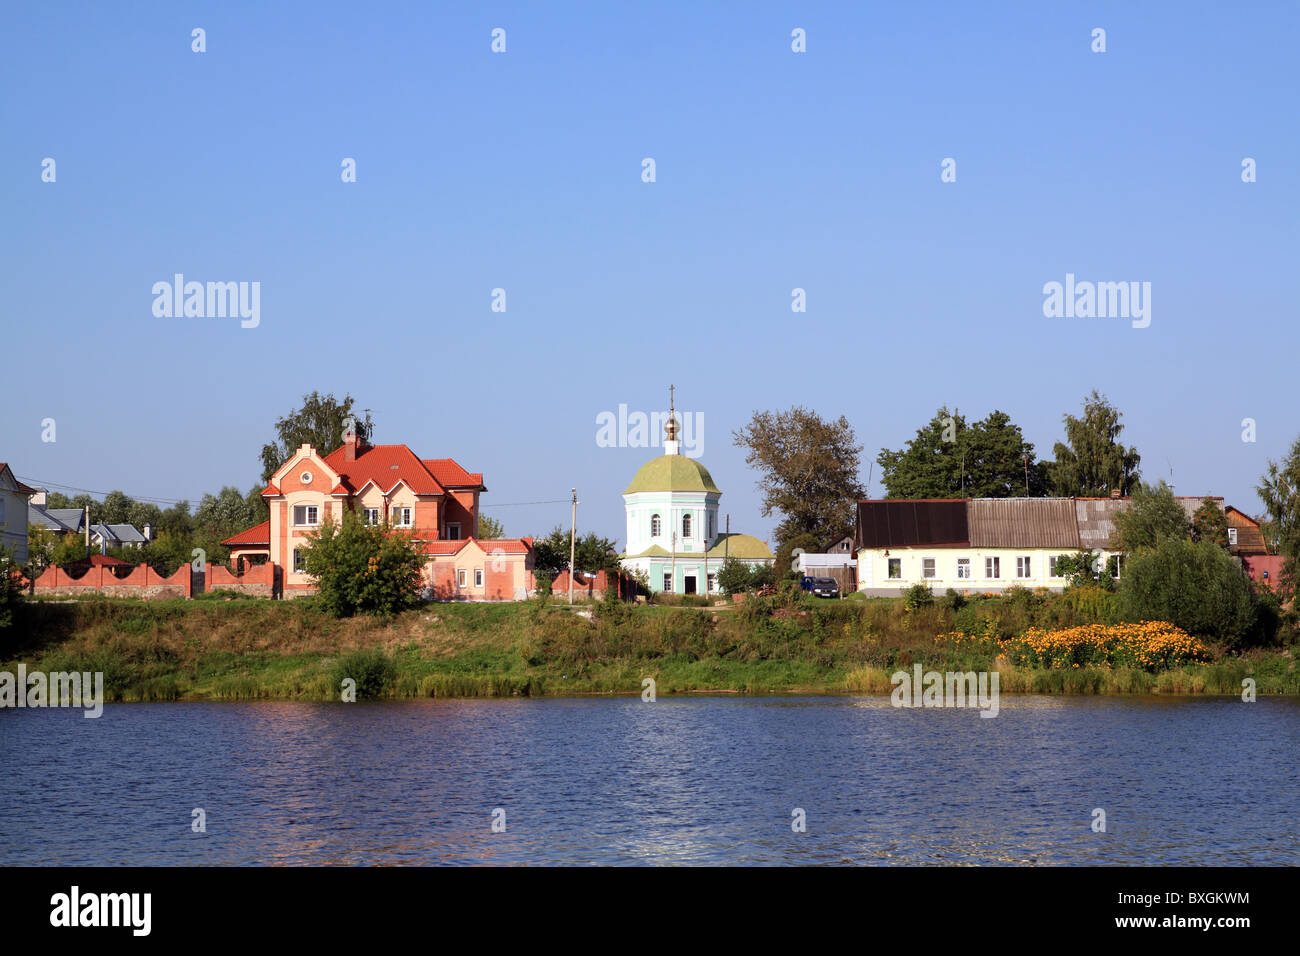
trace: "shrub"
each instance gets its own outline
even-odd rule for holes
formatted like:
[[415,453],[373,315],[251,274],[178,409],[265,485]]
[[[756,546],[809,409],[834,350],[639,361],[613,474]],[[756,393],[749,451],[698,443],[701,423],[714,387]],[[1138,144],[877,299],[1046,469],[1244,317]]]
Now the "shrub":
[[416,603],[419,595],[423,562],[419,546],[410,535],[379,525],[364,525],[355,514],[347,513],[341,525],[328,518],[316,534],[310,538],[305,549],[305,571],[314,578],[318,588],[317,602],[324,611],[336,617],[346,617],[357,613],[394,614]]
[[395,661],[378,649],[368,649],[353,652],[339,659],[331,670],[333,693],[341,694],[343,679],[350,678],[356,682],[357,700],[383,696],[394,679],[397,670]]
[[918,583],[908,588],[904,595],[904,609],[909,612],[925,607],[929,607],[934,603],[933,594],[929,586],[923,583]]
[[1167,538],[1156,549],[1133,555],[1127,559],[1119,590],[1118,605],[1121,615],[1127,620],[1165,620],[1199,636],[1218,641],[1235,648],[1243,644],[1255,627],[1256,611],[1250,584],[1237,559],[1207,539],[1194,543],[1185,539]]
[[1182,664],[1208,661],[1209,654],[1204,645],[1185,631],[1167,622],[1157,621],[1111,625],[1090,625],[1051,631],[1031,627],[1018,637],[1000,642],[1002,651],[1013,665],[1052,669],[1088,667],[1135,667],[1150,671]]

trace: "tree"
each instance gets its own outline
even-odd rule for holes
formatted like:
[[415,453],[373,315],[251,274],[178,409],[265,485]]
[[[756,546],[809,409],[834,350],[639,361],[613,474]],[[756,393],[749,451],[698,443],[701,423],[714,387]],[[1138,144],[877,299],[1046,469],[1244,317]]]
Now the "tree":
[[477,530],[476,537],[480,540],[497,540],[505,537],[504,528],[501,522],[486,515],[480,514],[477,521]]
[[6,549],[0,548],[0,632],[11,626],[15,614],[22,599],[21,595],[22,589],[19,577],[19,568],[12,562],[10,554]]
[[373,431],[373,423],[368,412],[363,420],[353,417],[354,398],[347,394],[341,403],[335,399],[332,393],[324,396],[315,391],[303,396],[303,407],[293,410],[275,423],[276,440],[264,445],[261,453],[262,481],[267,482],[279,467],[303,444],[310,444],[323,456],[342,444],[346,423],[352,417],[359,440],[368,442]]
[[723,594],[731,595],[745,592],[774,582],[775,576],[772,568],[765,566],[752,566],[735,558],[728,557],[717,574],[717,587]]
[[50,529],[31,523],[28,532],[28,562],[24,569],[25,576],[30,580],[34,580],[51,565],[58,540],[58,535]]
[[1140,482],[1135,489],[1128,508],[1116,512],[1114,519],[1119,548],[1128,553],[1157,548],[1159,543],[1168,538],[1187,539],[1190,529],[1185,510],[1162,479],[1156,486]]
[[1036,460],[1033,444],[1025,441],[1021,430],[1006,413],[996,410],[970,427],[959,411],[950,412],[944,405],[904,448],[897,451],[883,449],[877,458],[888,495],[893,498],[991,497],[1041,496],[1047,493],[1045,465]]
[[1269,460],[1266,472],[1256,490],[1265,507],[1268,520],[1267,534],[1276,544],[1277,552],[1285,557],[1281,589],[1288,595],[1295,593],[1300,582],[1300,492],[1300,437],[1292,443],[1287,454],[1280,463]]
[[1119,439],[1124,427],[1120,422],[1122,414],[1094,389],[1084,403],[1084,414],[1080,419],[1068,414],[1063,417],[1067,443],[1057,442],[1054,447],[1055,462],[1047,467],[1053,494],[1064,497],[1109,497],[1114,489],[1127,496],[1139,478],[1140,457],[1135,448],[1122,446]]
[[1225,512],[1214,499],[1206,497],[1194,514],[1192,521],[1192,540],[1197,541],[1209,541],[1224,549],[1229,548],[1228,531],[1228,524]]
[[[534,571],[548,573],[552,578],[569,567],[570,535],[569,531],[556,526],[545,538],[537,538],[534,542]],[[615,569],[619,566],[614,542],[590,533],[575,540],[574,558],[578,571],[595,572]]]
[[341,524],[328,515],[318,531],[309,537],[303,550],[304,570],[314,579],[318,589],[317,601],[324,611],[336,617],[347,617],[357,613],[394,614],[418,602],[424,560],[420,546],[410,534],[381,525],[365,525],[353,512],[346,512]]
[[823,545],[822,541],[811,534],[805,532],[796,535],[780,544],[775,555],[775,567],[777,575],[782,576],[793,572],[794,550],[799,547],[806,553],[817,553]]
[[749,424],[733,433],[734,444],[747,450],[746,463],[760,472],[759,488],[762,495],[762,512],[765,517],[779,511],[783,517],[774,534],[779,545],[804,532],[819,541],[835,539],[853,528],[857,500],[864,496],[859,477],[862,446],[856,442],[854,430],[845,417],[829,422],[802,406],[782,412],[755,412]]
[[1210,541],[1193,542],[1185,538],[1165,537],[1156,548],[1132,555],[1125,563],[1118,594],[1120,614],[1128,620],[1168,621],[1196,636],[1217,640],[1232,646],[1239,646],[1253,630],[1256,620],[1255,603],[1248,580],[1236,558]]

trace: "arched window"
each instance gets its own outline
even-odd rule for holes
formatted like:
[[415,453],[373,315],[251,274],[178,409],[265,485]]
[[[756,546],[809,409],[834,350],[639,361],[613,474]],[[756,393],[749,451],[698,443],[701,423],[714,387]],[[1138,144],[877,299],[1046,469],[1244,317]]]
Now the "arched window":
[[692,517],[690,513],[683,514],[682,529],[683,538],[691,538],[691,531]]
[[659,537],[661,533],[661,525],[660,516],[657,514],[653,514],[651,520],[651,533],[652,537]]

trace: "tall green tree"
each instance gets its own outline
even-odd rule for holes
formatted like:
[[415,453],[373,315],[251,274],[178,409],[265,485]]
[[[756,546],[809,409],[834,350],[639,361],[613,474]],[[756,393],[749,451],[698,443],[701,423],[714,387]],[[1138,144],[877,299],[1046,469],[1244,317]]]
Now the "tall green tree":
[[1227,516],[1225,512],[1213,498],[1206,497],[1193,515],[1191,532],[1193,541],[1209,541],[1224,549],[1229,549]]
[[1131,554],[1141,550],[1154,549],[1165,539],[1188,539],[1190,527],[1185,510],[1166,483],[1162,480],[1155,486],[1140,482],[1134,490],[1129,507],[1116,513],[1114,519],[1119,548]]
[[1270,460],[1256,490],[1265,507],[1267,518],[1267,534],[1276,545],[1277,552],[1285,557],[1282,590],[1294,596],[1300,584],[1300,438],[1296,438],[1280,463]]
[[832,421],[823,419],[815,412],[800,406],[782,412],[756,411],[749,424],[733,433],[734,444],[747,450],[746,463],[758,471],[763,515],[782,514],[775,535],[778,545],[805,533],[817,540],[830,540],[849,532],[854,526],[857,500],[864,495],[859,475],[862,446],[857,442],[853,428],[845,417]]
[[[574,561],[579,571],[594,572],[617,569],[618,564],[616,545],[612,540],[599,537],[594,532],[576,538],[574,544]],[[536,538],[534,542],[534,565],[536,570],[553,576],[569,568],[570,542],[570,531],[556,526],[547,536]]]
[[501,522],[484,514],[480,514],[477,520],[477,530],[476,537],[480,540],[493,540],[505,538],[504,527]]
[[1055,495],[1066,497],[1106,497],[1117,489],[1123,497],[1129,495],[1139,479],[1140,456],[1135,448],[1124,446],[1119,440],[1125,426],[1121,422],[1122,414],[1094,389],[1084,403],[1083,415],[1079,418],[1069,414],[1063,415],[1066,443],[1057,442],[1054,447],[1055,462],[1048,469],[1052,490]]
[[278,468],[304,443],[311,444],[322,456],[342,445],[346,423],[351,419],[355,425],[360,441],[369,441],[373,431],[371,416],[367,413],[363,420],[354,413],[355,400],[348,394],[341,402],[331,393],[322,396],[318,391],[303,396],[302,406],[291,411],[275,423],[276,440],[264,445],[261,453],[262,481],[266,483]]
[[944,405],[902,450],[881,450],[877,458],[888,497],[897,498],[992,497],[1043,496],[1047,491],[1045,465],[1037,460],[1033,444],[1024,440],[1022,431],[1006,413],[996,410],[972,425],[957,411],[950,412]]
[[359,613],[394,614],[418,602],[424,560],[420,547],[410,534],[380,525],[366,526],[353,512],[347,512],[339,524],[330,515],[309,539],[304,549],[304,569],[315,581],[318,589],[317,603],[325,612],[337,617],[346,617]]

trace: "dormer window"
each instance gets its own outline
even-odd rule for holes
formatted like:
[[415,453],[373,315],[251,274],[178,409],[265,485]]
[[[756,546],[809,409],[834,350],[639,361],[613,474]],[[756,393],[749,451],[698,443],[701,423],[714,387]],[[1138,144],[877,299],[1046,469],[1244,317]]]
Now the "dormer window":
[[661,534],[661,520],[659,514],[653,514],[651,518],[651,534],[652,538],[658,538]]

